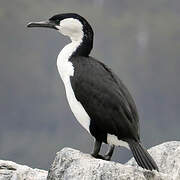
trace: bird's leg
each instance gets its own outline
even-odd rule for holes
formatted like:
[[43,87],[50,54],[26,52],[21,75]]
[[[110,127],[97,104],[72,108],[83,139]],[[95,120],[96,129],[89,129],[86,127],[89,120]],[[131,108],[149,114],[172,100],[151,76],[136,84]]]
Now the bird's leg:
[[115,145],[110,145],[109,149],[108,150],[104,156],[104,160],[106,160],[110,161],[114,151]]
[[99,154],[102,143],[101,141],[95,140],[94,145],[93,151],[91,155],[94,157],[99,159],[108,160],[108,161],[111,160],[112,155],[114,151],[115,146],[113,145],[110,146],[108,150],[104,156],[100,155]]
[[91,154],[92,156],[96,158],[100,158],[101,160],[101,155],[98,154],[100,150],[102,143],[102,142],[95,139],[93,151]]

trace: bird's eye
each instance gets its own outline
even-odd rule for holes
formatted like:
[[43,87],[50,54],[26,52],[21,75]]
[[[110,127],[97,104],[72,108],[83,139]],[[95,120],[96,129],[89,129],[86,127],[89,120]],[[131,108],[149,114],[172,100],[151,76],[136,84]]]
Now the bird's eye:
[[60,22],[60,20],[58,19],[54,21],[56,22],[54,23],[59,24]]

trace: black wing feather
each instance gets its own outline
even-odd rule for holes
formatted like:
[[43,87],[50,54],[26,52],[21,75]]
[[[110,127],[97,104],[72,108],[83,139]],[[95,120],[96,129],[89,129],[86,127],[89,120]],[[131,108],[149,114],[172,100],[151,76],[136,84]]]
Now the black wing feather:
[[76,97],[78,101],[82,104],[98,131],[104,134],[110,133],[116,135],[120,139],[127,139],[131,138],[139,141],[139,120],[135,104],[130,94],[119,78],[106,66],[102,63],[90,57],[72,57],[71,61],[74,67],[74,76],[71,77],[71,83]]

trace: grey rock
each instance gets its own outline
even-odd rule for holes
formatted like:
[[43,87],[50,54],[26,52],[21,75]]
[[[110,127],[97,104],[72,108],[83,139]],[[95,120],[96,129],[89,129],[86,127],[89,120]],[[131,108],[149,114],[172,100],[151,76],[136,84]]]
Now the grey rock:
[[9,161],[0,160],[0,180],[180,180],[180,142],[174,141],[170,142],[167,142],[151,148],[148,150],[157,163],[159,167],[160,172],[154,171],[148,171],[138,166],[136,162],[133,158],[125,164],[122,164],[114,162],[110,162],[98,159],[91,157],[91,155],[82,153],[80,151],[69,148],[65,148],[58,152],[53,163],[50,168],[49,172],[42,170],[37,169],[33,169],[27,166],[17,164],[13,162]]
[[33,169],[29,167],[24,165],[20,165],[10,161],[0,160],[0,180],[46,180],[48,172],[43,170],[35,169]]
[[[180,180],[180,142],[178,141],[172,141],[170,142],[166,142],[159,145],[153,147],[148,150],[148,151],[152,156],[155,160],[159,168],[160,172],[164,173],[169,175],[170,179],[175,180]],[[133,157],[127,164],[133,166],[138,167],[136,162]]]
[[65,148],[58,152],[54,161],[49,171],[47,180],[180,180],[180,142],[172,141],[174,142],[168,142],[154,147],[149,150],[150,153],[155,160],[159,166],[160,172],[154,171],[148,171],[138,166],[133,158],[127,163],[123,165],[123,164],[96,159],[92,157],[88,154],[84,154],[80,151],[69,148]]

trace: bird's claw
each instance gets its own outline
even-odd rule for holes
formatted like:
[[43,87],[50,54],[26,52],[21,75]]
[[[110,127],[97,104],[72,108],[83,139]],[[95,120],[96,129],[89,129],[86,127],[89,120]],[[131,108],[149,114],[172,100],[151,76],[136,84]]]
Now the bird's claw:
[[95,158],[109,161],[111,158],[109,155],[101,156],[103,155],[96,154],[98,155],[91,154],[91,156],[93,156]]

